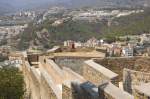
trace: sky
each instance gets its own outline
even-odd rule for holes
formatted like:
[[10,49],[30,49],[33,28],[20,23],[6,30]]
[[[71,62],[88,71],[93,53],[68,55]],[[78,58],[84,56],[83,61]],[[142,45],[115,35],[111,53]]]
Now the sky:
[[0,0],[0,1],[8,3],[13,5],[17,5],[22,4],[20,5],[24,4],[27,4],[40,3],[53,2],[66,1],[68,0]]
[[[62,3],[68,6],[68,4],[72,6],[74,5],[77,6],[81,5],[82,6],[88,5],[92,5],[96,6],[94,5],[102,6],[108,4],[112,4],[110,3],[124,5],[129,3],[129,5],[131,1],[133,5],[136,3],[137,3],[140,1],[141,4],[141,1],[150,1],[150,0],[4,0],[0,0],[0,7],[4,5],[3,3],[10,5],[10,7],[13,6],[15,8],[26,8],[39,7],[46,4],[49,5],[55,4],[60,3],[58,4]],[[135,1],[139,1],[137,2]]]
[[0,3],[5,3],[6,5],[6,3],[15,7],[19,7],[32,6],[38,5],[46,3],[56,3],[64,0],[0,0]]

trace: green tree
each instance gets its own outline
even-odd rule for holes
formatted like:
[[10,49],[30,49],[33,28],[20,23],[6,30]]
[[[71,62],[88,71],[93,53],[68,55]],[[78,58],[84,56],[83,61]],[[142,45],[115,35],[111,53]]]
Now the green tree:
[[18,69],[19,68],[8,66],[4,66],[6,67],[1,67],[0,70],[0,99],[21,99],[23,98],[24,90],[24,82],[22,74]]
[[0,62],[4,62],[3,61],[8,59],[8,57],[6,56],[2,56],[0,53]]

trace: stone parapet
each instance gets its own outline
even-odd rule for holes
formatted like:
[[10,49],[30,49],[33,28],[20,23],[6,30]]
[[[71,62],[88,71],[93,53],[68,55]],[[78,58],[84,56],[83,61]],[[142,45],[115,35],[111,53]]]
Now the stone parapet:
[[[83,73],[82,75],[74,71],[73,69],[66,66],[62,66],[62,67],[57,64],[56,60],[48,57],[46,56],[40,56],[39,58],[39,62],[35,62],[38,63],[35,65],[30,62],[24,60],[22,66],[22,68],[26,85],[27,91],[30,95],[30,99],[134,99],[133,96],[126,92],[120,89],[116,86],[118,81],[118,75],[107,68],[97,63],[93,60],[84,61],[84,65],[82,67]],[[141,73],[138,72],[125,69],[124,72],[125,76],[124,77],[124,84],[130,85],[131,83],[131,86],[133,82],[137,85],[136,81],[140,81],[144,80],[144,82],[150,81],[150,77],[149,74]],[[139,93],[139,90],[135,92]],[[71,60],[73,59],[69,60],[69,61],[73,61]],[[69,66],[69,62],[67,63]],[[75,62],[79,62],[79,59],[78,61]],[[129,88],[129,86],[126,87]],[[76,65],[71,65],[74,66]],[[131,78],[132,80],[129,79]]]
[[99,88],[99,93],[101,98],[102,96],[102,99],[134,99],[134,97],[128,93],[120,89],[114,85],[110,82],[106,83],[108,82],[105,83],[100,85]]
[[55,84],[50,76],[49,74],[48,76],[48,73],[46,71],[42,70],[41,75],[41,81],[42,91],[41,89],[43,96],[42,94],[43,98],[41,99],[62,99],[61,94],[61,89],[62,91],[61,87],[60,87],[56,84]]
[[87,60],[89,61],[85,61],[85,63],[83,71],[83,76],[84,78],[98,86],[100,85],[98,84],[100,84],[104,81],[106,80],[114,82],[117,82],[114,80],[118,80],[117,79],[118,74],[117,74],[102,66],[96,63],[92,60]]
[[135,86],[134,91],[134,93],[135,99],[150,99],[150,83],[144,83],[139,86]]
[[128,69],[124,69],[123,74],[123,82],[124,90],[132,94],[135,86],[140,85],[143,83],[145,83],[150,82],[150,73],[141,72]]

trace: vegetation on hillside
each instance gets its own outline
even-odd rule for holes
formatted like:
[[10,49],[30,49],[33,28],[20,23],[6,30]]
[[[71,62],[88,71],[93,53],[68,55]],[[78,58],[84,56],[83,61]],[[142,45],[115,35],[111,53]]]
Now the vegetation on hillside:
[[[34,40],[34,41],[38,39],[40,42],[40,43],[44,45],[49,44],[49,45],[58,44],[65,40],[75,40],[84,41],[92,37],[95,37],[100,38],[101,34],[101,27],[105,24],[101,22],[97,23],[83,22],[69,20],[64,22],[63,24],[56,27],[57,26],[52,26],[53,21],[46,20],[46,21],[39,25],[34,25],[32,22],[29,26],[24,32],[21,36],[21,40],[19,44],[19,48],[24,49],[28,47],[30,43],[29,42],[29,41]],[[39,38],[36,32],[40,31],[40,32],[44,29],[48,30],[48,33],[41,33],[42,36],[46,35],[46,37]]]
[[136,14],[131,14],[131,15],[118,18],[116,18],[113,20],[113,24],[108,28],[107,29],[105,28],[103,29],[106,34],[106,36],[109,35],[117,36],[130,35],[140,34],[145,33],[149,33],[150,31],[150,10],[148,9],[146,9],[145,12]]
[[8,57],[6,56],[4,56],[0,54],[0,62],[2,62],[8,59]]
[[23,99],[24,89],[24,82],[22,74],[18,69],[19,68],[7,66],[3,66],[5,67],[0,67],[0,99]]
[[[18,47],[20,48],[18,49],[25,49],[29,47],[30,43],[30,41],[37,41],[37,39],[40,43],[42,45],[46,48],[49,48],[56,44],[58,44],[65,40],[69,40],[84,41],[92,37],[101,38],[107,38],[105,39],[109,42],[115,41],[118,37],[119,36],[130,35],[139,34],[147,32],[150,32],[150,12],[148,8],[145,12],[137,14],[133,14],[128,16],[117,18],[114,19],[111,26],[107,26],[107,22],[108,21],[104,20],[100,22],[93,22],[93,23],[82,21],[72,21],[71,19],[66,21],[61,25],[57,26],[53,26],[51,25],[54,21],[50,20],[46,20],[46,21],[39,25],[35,25],[34,23],[29,24],[29,26],[24,32],[21,36],[21,39]],[[45,34],[40,34],[43,35],[47,35],[44,37],[40,38],[38,37],[36,32],[40,32],[44,29],[47,29],[49,33]]]

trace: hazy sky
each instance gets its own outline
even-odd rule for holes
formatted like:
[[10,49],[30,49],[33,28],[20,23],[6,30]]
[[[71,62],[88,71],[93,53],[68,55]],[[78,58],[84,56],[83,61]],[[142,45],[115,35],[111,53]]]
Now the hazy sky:
[[87,5],[91,5],[95,6],[96,5],[101,6],[110,4],[114,3],[112,4],[123,5],[130,4],[134,5],[138,4],[142,4],[143,1],[149,1],[150,4],[150,0],[0,0],[0,7],[2,3],[6,3],[13,6],[13,7],[18,8],[26,8],[30,7],[29,8],[33,7],[37,7],[47,4],[51,5],[49,4],[62,3],[63,1],[63,4],[68,5],[68,4],[72,6],[73,5],[77,5],[75,6],[82,5],[80,6],[84,5],[82,6]]
[[[60,2],[61,1],[65,1],[63,0],[0,0],[0,2],[1,2],[5,3],[10,4],[17,7],[17,6],[21,6],[34,5],[45,3],[55,3],[59,1]],[[66,1],[68,0],[64,0]]]
[[[13,5],[20,4],[22,5],[22,4],[31,4],[31,3],[42,3],[42,2],[58,2],[58,1],[65,1],[65,0],[0,0],[0,1],[5,2],[10,4],[13,4]],[[67,0],[66,1],[67,1]]]

